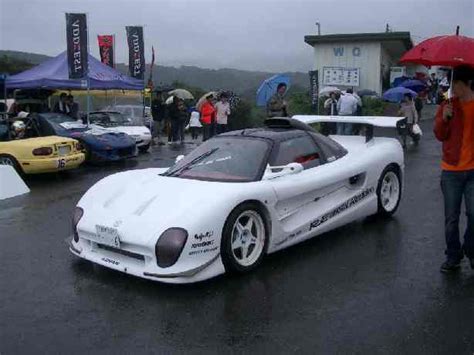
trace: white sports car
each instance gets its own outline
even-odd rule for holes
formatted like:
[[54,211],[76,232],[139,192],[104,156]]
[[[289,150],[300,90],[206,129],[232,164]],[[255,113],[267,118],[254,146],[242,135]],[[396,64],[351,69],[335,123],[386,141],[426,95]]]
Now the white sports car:
[[[91,187],[78,203],[73,216],[73,236],[69,248],[73,254],[101,265],[143,278],[170,283],[188,283],[204,280],[226,272],[246,272],[256,267],[265,255],[287,247],[353,221],[373,214],[390,215],[396,211],[401,198],[404,167],[404,156],[400,143],[394,138],[373,137],[373,126],[395,127],[404,121],[399,117],[352,117],[296,116],[292,119],[287,118],[266,120],[266,128],[248,129],[225,133],[205,142],[185,157],[178,157],[175,165],[168,169],[151,169],[127,171],[108,176]],[[327,121],[364,124],[366,136],[324,136],[315,132],[308,124]]]
[[132,137],[135,141],[138,149],[142,153],[147,151],[150,147],[152,136],[149,128],[138,125],[133,125],[124,115],[119,112],[109,111],[97,111],[89,113],[89,119],[91,124],[104,128],[110,131],[125,133]]

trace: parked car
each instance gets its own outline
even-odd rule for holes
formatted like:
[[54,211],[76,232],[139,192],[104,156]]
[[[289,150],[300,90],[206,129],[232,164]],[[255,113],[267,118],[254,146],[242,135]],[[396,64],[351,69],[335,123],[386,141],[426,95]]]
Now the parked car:
[[397,139],[372,137],[372,125],[394,127],[401,117],[339,117],[330,119],[367,125],[367,136],[322,136],[305,123],[322,122],[328,116],[298,116],[298,119],[269,119],[265,128],[239,130],[219,135],[205,142],[185,157],[180,156],[171,168],[126,171],[106,177],[90,188],[78,203],[73,216],[73,236],[69,248],[73,254],[101,265],[143,278],[170,283],[188,283],[207,279],[226,272],[247,272],[256,267],[265,255],[290,246],[358,219],[374,214],[390,216],[397,210],[401,198],[404,167],[403,149]]
[[96,163],[121,160],[137,156],[137,150],[135,140],[127,134],[118,132],[112,132],[97,126],[84,124],[66,115],[58,113],[35,113],[29,115],[25,120],[29,134],[33,134],[39,136],[46,136],[55,135],[77,139],[83,146],[86,156],[86,160]]
[[116,105],[105,110],[110,111],[116,111],[121,113],[128,119],[129,119],[132,124],[137,125],[143,125],[147,127],[151,130],[152,128],[152,124],[151,107],[144,107],[141,105]]
[[18,139],[14,139],[10,133],[10,127],[11,123],[3,119],[0,123],[0,165],[11,165],[19,174],[31,174],[55,172],[77,168],[85,159],[85,155],[80,144],[77,140],[65,137],[54,136],[40,137],[37,136]]
[[150,129],[144,126],[133,125],[122,113],[111,111],[99,111],[95,112],[90,112],[89,117],[90,123],[96,125],[114,132],[121,132],[129,135],[135,140],[137,147],[140,152],[145,152],[149,149],[152,137],[151,134]]

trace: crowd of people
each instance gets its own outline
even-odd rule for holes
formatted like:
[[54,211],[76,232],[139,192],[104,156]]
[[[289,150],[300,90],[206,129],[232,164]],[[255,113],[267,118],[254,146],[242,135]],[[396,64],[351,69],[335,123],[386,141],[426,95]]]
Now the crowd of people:
[[202,141],[205,141],[217,134],[223,133],[227,131],[229,117],[231,113],[228,93],[223,92],[216,98],[214,94],[207,95],[203,103],[199,103],[195,106],[187,107],[186,101],[175,96],[173,98],[171,104],[167,105],[162,92],[158,91],[154,95],[151,105],[151,111],[153,119],[153,124],[152,133],[158,144],[163,144],[166,136],[168,143],[184,143],[185,139],[185,128],[190,127],[192,141],[197,140],[202,133]]
[[75,102],[74,99],[73,95],[69,94],[67,94],[63,92],[59,95],[59,99],[57,103],[55,104],[53,108],[53,112],[58,113],[60,113],[68,115],[75,119],[79,119],[79,107],[78,103]]
[[[339,115],[344,116],[357,116],[362,114],[362,100],[358,95],[354,93],[352,88],[348,88],[345,93],[338,91],[336,91],[329,93],[329,98],[326,99],[323,106],[325,115],[335,116]],[[358,125],[347,123],[327,123],[322,128],[322,133],[326,135],[333,134],[343,135],[358,134],[359,130]]]
[[443,102],[447,96],[447,92],[450,86],[447,76],[442,77],[438,77],[436,73],[431,73],[430,77],[426,80],[427,88],[427,95],[426,100],[427,104],[439,104]]
[[14,116],[18,116],[22,112],[52,112],[65,114],[75,119],[79,119],[79,107],[78,103],[74,101],[73,95],[64,93],[59,94],[59,99],[53,107],[52,109],[47,105],[45,101],[36,102],[20,103],[16,100],[12,103],[8,110],[8,113]]

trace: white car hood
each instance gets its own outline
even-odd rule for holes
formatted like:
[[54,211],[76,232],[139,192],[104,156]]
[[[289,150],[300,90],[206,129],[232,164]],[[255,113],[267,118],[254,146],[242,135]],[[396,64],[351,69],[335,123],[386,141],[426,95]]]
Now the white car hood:
[[84,209],[84,217],[77,227],[93,234],[96,224],[119,228],[127,241],[135,243],[146,244],[152,236],[156,242],[156,235],[171,227],[193,228],[200,215],[213,215],[214,209],[223,205],[221,201],[226,201],[230,207],[234,199],[238,198],[240,189],[236,188],[236,183],[227,183],[211,182],[160,176],[166,169],[147,169],[143,170],[134,170],[112,175],[102,180],[95,185],[83,196],[77,205]]
[[141,126],[116,126],[118,127],[109,128],[112,130],[130,135],[139,136],[147,135],[151,135],[150,131],[147,127]]

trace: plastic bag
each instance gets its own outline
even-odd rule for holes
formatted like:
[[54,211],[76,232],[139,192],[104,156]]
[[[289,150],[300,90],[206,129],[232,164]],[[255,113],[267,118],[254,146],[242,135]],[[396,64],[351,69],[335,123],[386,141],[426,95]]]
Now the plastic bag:
[[418,124],[414,124],[412,128],[412,130],[413,134],[422,136],[423,134],[421,129],[419,125]]

